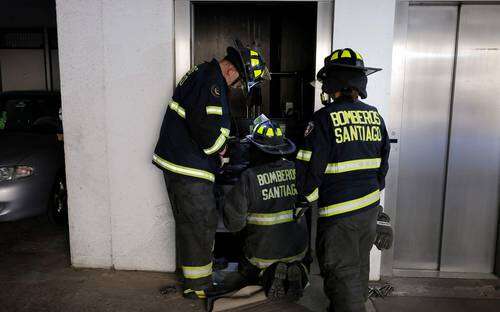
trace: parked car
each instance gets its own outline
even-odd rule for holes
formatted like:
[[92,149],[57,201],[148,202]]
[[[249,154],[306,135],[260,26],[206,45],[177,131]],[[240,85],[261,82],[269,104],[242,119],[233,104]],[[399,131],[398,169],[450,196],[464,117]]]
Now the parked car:
[[62,125],[60,115],[61,100],[59,92],[35,91],[12,91],[0,93],[0,222],[18,220],[23,218],[47,214],[51,221],[58,224],[65,223],[67,219],[67,198],[65,178],[63,142],[57,137],[62,138]]

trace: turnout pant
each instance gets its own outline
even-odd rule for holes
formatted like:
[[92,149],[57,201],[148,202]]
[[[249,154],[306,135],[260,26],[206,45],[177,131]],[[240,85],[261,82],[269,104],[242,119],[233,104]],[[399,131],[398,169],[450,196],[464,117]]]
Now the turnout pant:
[[324,292],[330,300],[329,312],[365,312],[365,303],[368,297],[368,285],[369,275],[370,253],[376,233],[376,222],[379,209],[373,208],[357,214],[330,220],[320,220],[318,226],[317,243],[317,252],[321,273],[324,280]]
[[180,175],[165,172],[164,175],[168,193],[175,221],[176,247],[178,265],[182,271],[185,289],[201,290],[209,287],[212,283],[212,255],[218,218],[214,193],[214,185],[212,182]]

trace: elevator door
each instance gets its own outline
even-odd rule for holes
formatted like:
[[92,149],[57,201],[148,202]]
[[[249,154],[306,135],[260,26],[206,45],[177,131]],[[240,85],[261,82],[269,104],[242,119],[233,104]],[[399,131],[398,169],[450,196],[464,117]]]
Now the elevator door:
[[497,88],[500,84],[500,40],[497,35],[500,31],[500,5],[463,5],[459,6],[410,6],[408,17],[404,93],[401,125],[400,168],[398,182],[396,233],[394,252],[394,268],[458,272],[491,273],[493,269],[498,220],[500,161],[500,101],[496,95]]
[[500,163],[500,100],[498,96],[500,81],[500,5],[463,5],[461,9],[457,52],[456,75],[451,128],[445,208],[442,244],[441,271],[491,273],[493,269],[497,233]]
[[408,21],[403,109],[400,151],[400,164],[398,184],[397,215],[394,257],[394,268],[426,269],[433,270],[438,269],[442,216],[442,208],[445,180],[447,146],[453,71],[455,42],[455,34],[457,19],[457,7],[451,6],[428,7],[424,6],[409,6]]

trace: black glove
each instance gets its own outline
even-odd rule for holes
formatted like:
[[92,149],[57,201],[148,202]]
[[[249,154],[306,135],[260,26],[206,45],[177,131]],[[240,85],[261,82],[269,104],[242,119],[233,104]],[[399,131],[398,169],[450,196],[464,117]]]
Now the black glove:
[[380,250],[385,249],[389,249],[392,247],[393,237],[393,231],[390,222],[390,218],[387,214],[382,211],[382,207],[380,205],[380,211],[377,220],[376,235],[374,243],[376,247]]
[[293,216],[295,221],[298,222],[306,212],[307,210],[311,208],[311,205],[304,196],[298,196],[294,206]]

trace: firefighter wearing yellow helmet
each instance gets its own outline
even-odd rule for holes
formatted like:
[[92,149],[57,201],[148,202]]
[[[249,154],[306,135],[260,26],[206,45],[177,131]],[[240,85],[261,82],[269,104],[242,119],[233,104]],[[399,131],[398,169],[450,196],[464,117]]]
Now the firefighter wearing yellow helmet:
[[298,206],[317,203],[319,213],[316,249],[322,275],[324,279],[324,290],[330,301],[329,311],[364,311],[368,293],[369,254],[375,239],[379,210],[380,194],[385,185],[384,179],[387,172],[390,144],[384,121],[376,108],[360,101],[359,97],[366,98],[367,76],[381,69],[365,67],[362,56],[351,49],[338,49],[325,58],[325,65],[319,72],[317,76],[322,83],[322,102],[326,106],[316,112],[305,133],[305,145],[298,151],[296,166],[297,170]]
[[231,122],[228,95],[230,88],[243,88],[246,94],[252,89],[268,78],[268,71],[265,62],[257,51],[245,47],[237,40],[236,47],[229,47],[227,56],[219,61],[215,59],[195,66],[181,79],[175,89],[171,100],[168,104],[153,157],[153,163],[163,171],[171,205],[176,224],[176,238],[178,261],[178,270],[182,271],[184,284],[184,296],[191,299],[204,299],[212,293],[217,293],[212,284],[212,251],[218,218],[214,193],[215,173],[221,165],[221,158],[226,148],[226,141],[230,134]]

